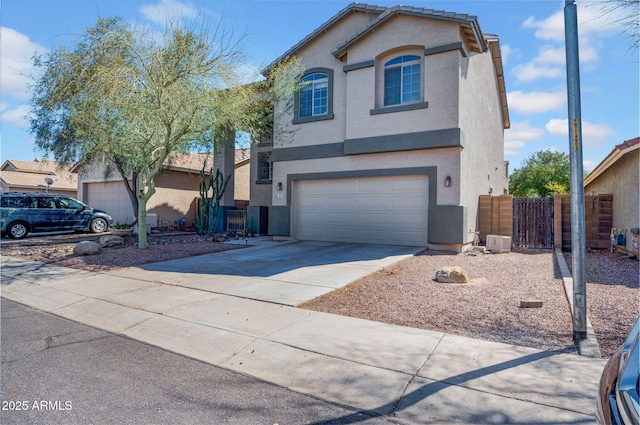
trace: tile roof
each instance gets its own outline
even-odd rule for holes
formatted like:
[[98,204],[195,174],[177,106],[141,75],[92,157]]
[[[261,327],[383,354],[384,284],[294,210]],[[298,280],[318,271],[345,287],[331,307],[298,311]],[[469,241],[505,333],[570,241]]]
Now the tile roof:
[[4,163],[0,169],[0,178],[5,185],[10,186],[13,190],[18,188],[25,189],[38,190],[46,186],[45,178],[49,177],[53,179],[55,183],[50,187],[62,190],[77,190],[77,175],[73,173],[69,172],[69,165],[55,161],[38,159],[34,161],[8,160]]
[[[207,166],[210,167],[213,163],[214,155],[211,153],[201,153],[197,154],[182,154],[177,156],[171,161],[166,162],[168,168],[177,171],[198,172],[202,169],[205,159],[207,160]],[[234,164],[237,165],[242,162],[250,159],[250,148],[244,149],[236,149],[235,152]]]

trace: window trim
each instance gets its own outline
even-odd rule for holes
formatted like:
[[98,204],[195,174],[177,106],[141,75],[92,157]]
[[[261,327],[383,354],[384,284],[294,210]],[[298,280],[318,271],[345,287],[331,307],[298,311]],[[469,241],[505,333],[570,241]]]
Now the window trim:
[[325,114],[300,117],[300,91],[296,91],[294,99],[294,113],[293,124],[298,124],[302,123],[329,120],[334,118],[333,109],[333,81],[334,75],[333,70],[328,68],[317,67],[306,70],[302,77],[303,79],[313,74],[327,74],[327,111]]
[[[396,107],[421,102],[423,98],[423,59],[421,56],[413,54],[400,54],[402,55],[395,56],[385,61],[382,70],[382,103],[383,107]],[[402,99],[405,95],[403,90],[404,82],[404,71],[405,67],[417,65],[419,65],[419,75],[418,79],[419,85],[419,90],[418,99],[408,100],[406,101]],[[386,80],[387,72],[393,69],[400,69],[400,77],[399,90],[400,102],[386,104],[387,85]]]
[[[258,158],[257,165],[258,171],[257,176],[258,178],[256,182],[258,184],[268,184],[272,183],[273,177],[273,160],[272,151],[267,151],[263,152],[258,152]],[[270,176],[272,178],[266,179],[262,179],[262,167],[265,160],[265,156],[269,158]]]

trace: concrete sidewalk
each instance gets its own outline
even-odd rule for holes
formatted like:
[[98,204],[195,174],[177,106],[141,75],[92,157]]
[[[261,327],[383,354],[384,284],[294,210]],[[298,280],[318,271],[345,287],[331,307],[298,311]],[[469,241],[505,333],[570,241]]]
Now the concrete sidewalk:
[[605,360],[544,351],[299,309],[291,306],[331,290],[413,254],[406,248],[357,245],[287,243],[258,247],[151,265],[143,268],[128,268],[116,273],[92,273],[2,257],[2,297],[111,332],[117,333],[215,365],[251,376],[352,409],[355,413],[338,419],[347,424],[362,421],[361,413],[385,415],[400,423],[485,424],[493,423],[580,424],[595,423],[595,399],[598,382]]

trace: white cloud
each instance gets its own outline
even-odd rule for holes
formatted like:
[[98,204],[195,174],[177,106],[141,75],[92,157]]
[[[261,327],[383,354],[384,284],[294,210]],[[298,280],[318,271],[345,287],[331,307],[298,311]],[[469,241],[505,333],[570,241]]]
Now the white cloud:
[[[591,147],[600,147],[607,139],[615,134],[615,131],[607,125],[590,123],[583,120],[581,124],[582,132],[582,141],[584,146]],[[545,126],[546,129],[550,134],[569,138],[568,119],[551,119]]]
[[560,42],[564,42],[564,14],[563,9],[544,19],[538,20],[532,16],[527,19],[523,24],[523,28],[531,28],[535,29],[535,36],[540,39]]
[[566,100],[567,100],[566,93],[561,91],[555,92],[529,92],[527,93],[520,91],[507,92],[507,96],[509,108],[523,114],[537,114],[552,111],[562,110],[565,106]]
[[10,109],[4,110],[0,116],[0,121],[8,123],[20,127],[28,127],[29,123],[26,117],[30,112],[30,106],[25,104],[18,107],[14,109]]
[[532,62],[515,66],[512,70],[519,82],[528,82],[536,80],[540,78],[560,78],[563,74],[563,70],[558,68],[537,65]]
[[501,45],[500,49],[503,65],[507,65],[508,61],[511,56],[513,52],[513,50],[510,45]]
[[566,51],[564,47],[559,47],[550,45],[546,45],[540,48],[538,56],[533,60],[535,63],[548,64],[552,64],[564,66],[566,59]]
[[47,50],[43,47],[29,40],[27,36],[7,27],[2,27],[0,35],[2,55],[1,68],[1,85],[3,94],[19,100],[27,100],[29,96],[28,86],[30,81],[29,73],[32,65],[32,56],[37,52],[43,53]]
[[589,172],[593,171],[598,164],[594,161],[590,160],[583,160],[583,168],[584,172]]
[[528,122],[522,122],[518,123],[512,123],[511,128],[505,131],[504,144],[505,156],[522,156],[520,149],[524,148],[526,143],[538,140],[544,136],[544,131],[543,129],[531,126]]
[[[529,82],[541,78],[558,78],[565,75],[564,67],[566,63],[564,10],[562,8],[546,18],[539,20],[532,16],[523,23],[523,28],[535,29],[535,37],[552,43],[541,47],[537,57],[526,63],[515,67],[513,71],[520,82]],[[579,56],[581,65],[586,72],[594,69],[600,58],[598,51],[602,46],[601,38],[609,34],[603,29],[607,26],[620,32],[624,29],[613,27],[611,20],[616,18],[611,14],[605,14],[601,12],[602,8],[595,1],[594,4],[578,5]]]
[[[603,29],[609,27],[617,32],[622,28],[610,26],[615,22],[619,21],[621,17],[625,15],[625,10],[618,10],[614,13],[602,13],[603,8],[595,1],[591,4],[579,4],[577,12],[579,37],[591,35],[602,35]],[[564,44],[565,34],[565,23],[564,8],[560,8],[558,11],[546,18],[539,20],[532,16],[527,19],[523,24],[523,28],[531,28],[535,29],[535,36],[540,39],[552,41]],[[602,0],[598,1],[602,4]]]
[[160,2],[156,4],[148,4],[140,6],[139,11],[147,20],[163,25],[171,22],[180,21],[184,19],[191,19],[196,18],[199,14],[198,10],[194,8],[191,4],[184,3],[176,0],[160,0]]

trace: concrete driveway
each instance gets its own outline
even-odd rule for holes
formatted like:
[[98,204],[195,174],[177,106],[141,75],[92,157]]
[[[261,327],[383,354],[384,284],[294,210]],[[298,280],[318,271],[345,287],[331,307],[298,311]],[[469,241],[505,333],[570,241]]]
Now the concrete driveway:
[[300,241],[288,242],[266,242],[262,245],[219,253],[156,263],[136,268],[129,268],[108,273],[117,276],[138,278],[142,280],[185,287],[256,300],[295,306],[344,286],[411,256],[422,250],[415,247]]

